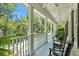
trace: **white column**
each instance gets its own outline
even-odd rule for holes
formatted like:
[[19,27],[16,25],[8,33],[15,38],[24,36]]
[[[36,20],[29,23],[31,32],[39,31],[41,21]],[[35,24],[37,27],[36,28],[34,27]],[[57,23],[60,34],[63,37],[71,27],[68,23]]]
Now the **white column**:
[[48,41],[48,35],[47,24],[47,17],[45,20],[45,28],[46,38],[47,43]]
[[68,20],[68,42],[70,40],[71,41],[72,37],[71,39],[72,35],[72,27],[71,22],[72,24],[71,17],[71,13]]
[[79,56],[79,51],[78,53],[79,49],[77,47],[77,42],[78,44],[77,39],[77,31],[78,19],[78,15],[77,4],[75,4],[74,9],[74,44],[73,48],[71,52],[71,56]]
[[29,35],[30,35],[28,39],[28,43],[29,47],[28,45],[29,51],[29,55],[33,55],[34,53],[34,44],[33,31],[33,16],[34,8],[30,6],[29,7]]
[[77,23],[78,25],[77,21],[78,17],[77,16],[77,10],[74,10],[74,38],[75,48],[77,48]]

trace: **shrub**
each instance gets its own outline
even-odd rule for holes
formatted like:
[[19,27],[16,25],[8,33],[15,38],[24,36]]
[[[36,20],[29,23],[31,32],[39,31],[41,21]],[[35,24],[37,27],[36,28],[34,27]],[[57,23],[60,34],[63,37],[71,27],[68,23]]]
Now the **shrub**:
[[[12,43],[12,39],[11,41],[10,38],[20,36],[27,35],[24,33],[14,33],[16,34],[11,34],[0,37],[0,46],[4,46]],[[12,54],[12,51],[7,49],[1,48],[0,49],[0,55],[3,55],[1,56]]]
[[58,40],[62,40],[64,38],[64,34],[65,30],[63,26],[61,25],[57,25],[57,27],[56,36]]

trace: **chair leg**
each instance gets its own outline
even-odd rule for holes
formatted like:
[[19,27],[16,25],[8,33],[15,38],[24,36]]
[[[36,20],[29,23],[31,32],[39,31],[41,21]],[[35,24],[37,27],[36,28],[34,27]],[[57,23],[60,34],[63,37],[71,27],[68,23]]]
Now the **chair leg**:
[[49,56],[52,56],[51,51],[52,53],[51,48],[49,48],[50,52],[49,50]]

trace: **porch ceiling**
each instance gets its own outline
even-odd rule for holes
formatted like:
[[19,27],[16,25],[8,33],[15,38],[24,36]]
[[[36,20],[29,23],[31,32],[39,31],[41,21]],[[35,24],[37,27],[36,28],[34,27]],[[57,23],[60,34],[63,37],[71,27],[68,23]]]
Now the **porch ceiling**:
[[49,12],[55,19],[57,22],[64,23],[66,22],[72,10],[73,6],[73,4],[69,3],[70,4],[66,3],[58,3],[60,4],[54,3],[56,4],[47,4],[45,5]]
[[61,23],[65,23],[67,20],[73,8],[73,5],[75,4],[71,3],[30,3],[31,7],[32,6],[45,16],[51,20],[52,22],[56,23],[57,22]]

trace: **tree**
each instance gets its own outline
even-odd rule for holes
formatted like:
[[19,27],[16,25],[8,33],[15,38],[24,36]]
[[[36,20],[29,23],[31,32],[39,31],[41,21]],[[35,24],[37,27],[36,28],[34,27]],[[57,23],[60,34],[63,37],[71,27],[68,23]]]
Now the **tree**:
[[2,3],[0,5],[0,18],[11,14],[14,10],[16,8],[13,8],[17,5],[15,4],[10,3],[12,4]]
[[[7,23],[10,17],[11,19],[12,15],[12,11],[13,12],[15,8],[14,8],[16,4],[12,4],[2,3],[0,5],[0,29],[4,30],[3,31],[3,34],[6,35],[6,31],[8,30],[6,30],[8,27],[8,23]],[[1,37],[0,38],[0,46],[2,46],[6,45],[10,43],[10,40],[7,38],[3,36]],[[2,56],[11,54],[11,50],[6,49],[2,48],[0,48],[0,55],[2,55]]]
[[11,20],[13,15],[12,14],[15,10],[15,8],[16,4],[11,4],[3,3],[1,4],[0,5],[0,19],[4,20],[3,21],[3,23],[4,24],[0,25],[0,27],[3,31],[3,34],[6,35],[7,29],[7,23],[10,18]]
[[[28,31],[28,14],[27,16],[17,17],[17,15],[15,15],[16,17],[15,21],[13,18],[14,15],[12,13],[17,10],[16,9],[15,6],[16,8],[16,4],[10,4],[2,3],[4,4],[0,4],[0,28],[3,32],[3,36],[1,37],[0,38],[0,46],[4,46],[8,44],[10,44],[11,41],[10,40],[11,37],[9,37],[11,35],[15,35],[13,36],[12,37],[20,35],[19,34],[20,32],[22,36],[23,35],[27,33]],[[9,55],[11,51],[7,49],[1,48],[0,49],[0,55]]]
[[33,26],[33,31],[36,33],[40,33],[44,32],[45,28],[45,21],[44,17],[39,14],[35,12],[34,11],[34,15]]
[[64,37],[65,32],[64,25],[65,24],[59,24],[59,22],[56,26],[57,30],[56,31],[56,36],[58,39],[58,40],[62,41]]

